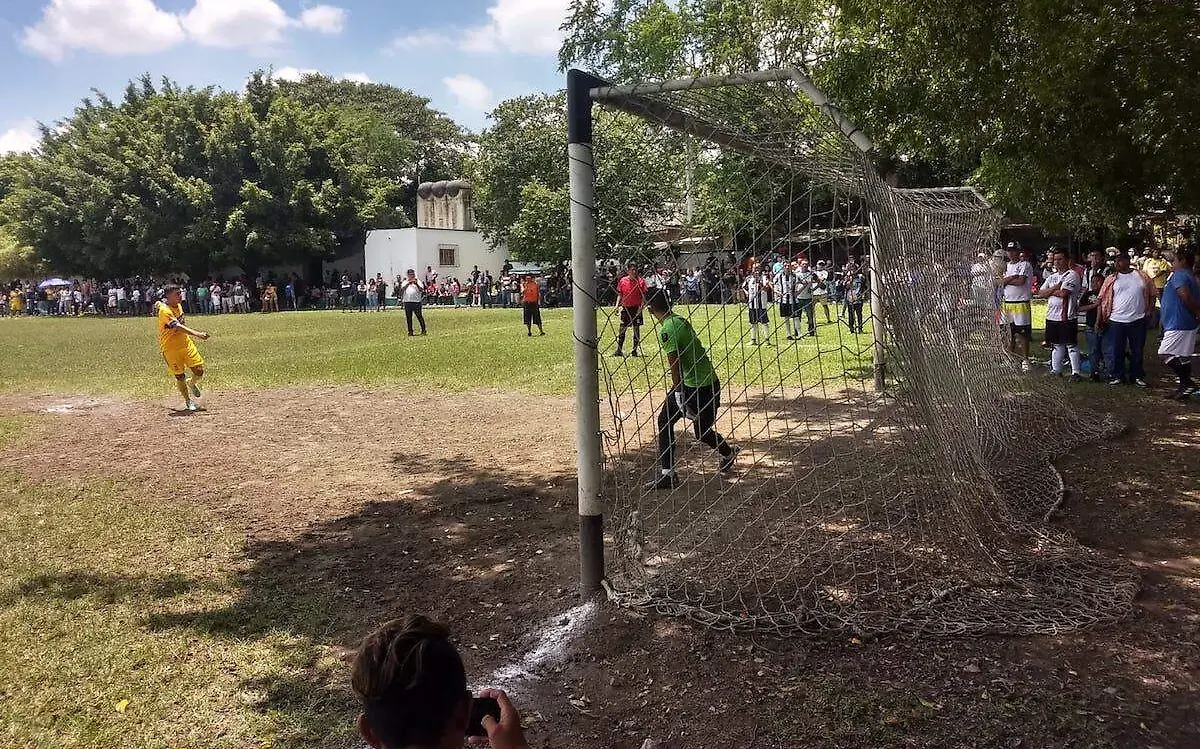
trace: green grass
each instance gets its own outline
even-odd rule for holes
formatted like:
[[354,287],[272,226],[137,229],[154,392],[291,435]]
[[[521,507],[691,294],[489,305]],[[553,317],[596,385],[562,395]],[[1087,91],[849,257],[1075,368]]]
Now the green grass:
[[[347,746],[350,738],[346,710],[341,664],[325,650],[291,631],[319,631],[320,621],[293,628],[296,617],[320,618],[317,606],[289,600],[284,612],[264,601],[248,605],[238,584],[240,537],[150,502],[130,502],[113,486],[94,484],[32,485],[0,472],[0,724],[0,745],[7,747],[204,747]],[[219,626],[229,611],[238,611],[238,621]]]
[[[548,336],[527,338],[517,310],[434,309],[426,312],[431,334],[427,337],[407,337],[402,312],[366,313],[315,312],[277,315],[194,316],[188,324],[212,333],[212,339],[198,343],[215,387],[263,388],[311,383],[405,384],[452,391],[481,387],[545,394],[565,394],[574,391],[571,314],[567,309],[543,310]],[[158,351],[154,320],[147,318],[127,319],[0,318],[0,390],[15,392],[70,392],[148,397],[171,393],[170,381]],[[869,377],[871,335],[851,337],[844,326],[821,326],[819,341],[784,347],[779,359],[747,344],[744,305],[683,308],[708,344],[722,379],[754,383],[761,379],[808,382],[847,371],[856,377]],[[662,362],[649,359],[647,364],[607,362],[616,379],[661,378]],[[610,353],[615,345],[612,320],[601,319],[602,350]],[[645,352],[652,356],[658,351],[657,335],[647,325]],[[787,344],[781,328],[776,327],[775,343]]]

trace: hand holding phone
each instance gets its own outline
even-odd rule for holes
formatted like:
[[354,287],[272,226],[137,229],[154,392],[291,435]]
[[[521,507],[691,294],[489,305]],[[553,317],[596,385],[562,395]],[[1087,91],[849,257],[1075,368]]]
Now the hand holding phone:
[[[479,727],[483,731],[479,735],[468,732],[470,744],[490,744],[493,749],[529,749],[524,736],[519,713],[502,690],[488,689],[481,692],[472,703],[472,719],[476,713],[475,703],[482,703],[479,709]],[[493,702],[498,708],[498,714],[489,711]],[[473,722],[469,729],[474,727]]]
[[480,696],[472,700],[468,725],[466,735],[470,737],[484,737],[488,735],[483,725],[484,716],[490,716],[492,720],[498,723],[502,716],[498,699]]

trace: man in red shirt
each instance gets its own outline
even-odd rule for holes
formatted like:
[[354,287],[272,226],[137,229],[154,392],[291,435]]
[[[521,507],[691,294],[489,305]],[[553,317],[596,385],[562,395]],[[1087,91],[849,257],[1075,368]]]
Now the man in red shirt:
[[642,308],[647,287],[645,279],[639,276],[637,266],[630,262],[627,267],[627,274],[617,282],[617,306],[620,316],[620,325],[618,335],[617,348],[613,356],[624,357],[623,350],[627,328],[633,327],[633,336],[631,356],[639,357],[640,329],[643,323]]

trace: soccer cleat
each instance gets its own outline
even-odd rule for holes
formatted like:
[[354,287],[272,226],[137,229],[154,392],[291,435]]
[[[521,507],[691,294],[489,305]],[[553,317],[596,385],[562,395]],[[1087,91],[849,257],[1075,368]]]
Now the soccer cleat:
[[202,395],[200,390],[198,386],[195,381],[190,379],[188,382],[188,389],[191,394],[193,399],[200,399]]
[[1163,396],[1165,399],[1172,400],[1181,400],[1190,396],[1196,390],[1192,386],[1180,385],[1174,391]]
[[640,357],[640,354],[637,349],[633,349],[630,354],[631,357]]
[[186,403],[185,409],[190,412],[194,412],[198,410],[197,404],[193,400],[188,400]]
[[671,490],[677,488],[679,484],[679,480],[676,474],[674,472],[667,474],[661,474],[658,478],[647,483],[643,487],[645,491],[662,491]]
[[722,456],[719,465],[719,472],[723,474],[728,474],[732,472],[736,460],[742,449],[740,446],[732,445],[730,454],[727,456]]
[[1072,383],[1078,383],[1082,382],[1082,377],[1078,374],[1072,374],[1068,380]]
[[1022,360],[1020,366],[1022,372],[1030,372],[1032,368],[1031,363],[1027,360]]
[[624,353],[619,349],[618,348],[611,356],[614,358],[620,358],[624,357]]
[[1145,389],[1149,388],[1148,384],[1143,378],[1135,379],[1133,384],[1138,388]]
[[1113,378],[1108,381],[1108,386],[1117,386],[1122,384],[1122,379],[1118,378]]
[[532,332],[530,331],[526,333],[528,337],[532,337]]

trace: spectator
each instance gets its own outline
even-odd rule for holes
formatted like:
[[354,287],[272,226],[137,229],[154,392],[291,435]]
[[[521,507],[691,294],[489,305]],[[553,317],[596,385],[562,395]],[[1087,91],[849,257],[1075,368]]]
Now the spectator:
[[[1098,323],[1105,328],[1104,341],[1107,368],[1110,375],[1109,385],[1119,385],[1128,380],[1138,387],[1146,388],[1143,357],[1149,316],[1154,310],[1154,284],[1143,272],[1132,270],[1129,255],[1122,253],[1115,258],[1115,273],[1106,279],[1101,289]],[[1126,368],[1127,351],[1130,361],[1128,374]]]
[[750,327],[752,345],[759,345],[759,325],[763,326],[763,337],[767,345],[773,345],[770,339],[769,317],[770,293],[771,286],[765,270],[761,271],[754,267],[745,278],[742,284],[742,291],[747,302],[748,320]]
[[1002,323],[1007,324],[1009,328],[1009,348],[1011,353],[1019,356],[1022,368],[1026,371],[1030,370],[1029,353],[1029,346],[1032,335],[1031,301],[1034,276],[1034,271],[1031,263],[1023,258],[1020,244],[1011,241],[1007,246],[1008,262],[1000,283],[1002,290]]
[[1104,359],[1101,337],[1097,329],[1097,324],[1099,301],[1099,294],[1104,282],[1104,277],[1095,273],[1091,278],[1091,287],[1085,290],[1081,297],[1079,305],[1079,319],[1083,322],[1087,347],[1090,375],[1090,379],[1094,382],[1100,382]]
[[1051,361],[1052,373],[1061,376],[1065,362],[1069,359],[1071,370],[1071,382],[1081,381],[1081,363],[1077,345],[1077,299],[1080,287],[1080,278],[1072,267],[1066,250],[1056,249],[1052,255],[1052,272],[1046,276],[1043,288],[1038,292],[1038,296],[1047,299],[1045,339],[1053,348]]
[[1177,389],[1166,397],[1170,399],[1183,399],[1196,393],[1196,387],[1191,375],[1191,361],[1196,349],[1197,329],[1200,325],[1200,286],[1192,270],[1195,260],[1195,253],[1184,247],[1176,252],[1173,267],[1173,271],[1165,283],[1162,298],[1161,319],[1163,330],[1163,338],[1158,352],[1166,366],[1177,375]]
[[[421,615],[387,623],[364,640],[354,660],[352,671],[352,686],[362,708],[356,724],[365,742],[375,749],[435,749],[464,746],[469,725],[472,698],[467,690],[465,668],[446,628]],[[501,708],[499,721],[488,715],[482,718],[482,728],[492,749],[528,749],[523,733],[519,714],[502,691],[485,689],[479,696],[495,699]]]
[[406,278],[397,292],[404,306],[408,336],[414,336],[413,321],[414,315],[420,324],[421,335],[427,335],[426,323],[423,315],[422,306],[424,295],[421,286],[416,277],[414,270],[409,269]]
[[350,280],[348,274],[344,274],[338,286],[338,293],[340,300],[341,309],[343,313],[350,311],[354,296],[355,290],[355,286]]
[[855,261],[847,265],[844,275],[844,296],[850,332],[860,334],[864,332],[863,306],[867,295],[866,278],[861,268]]
[[386,280],[383,278],[381,273],[377,273],[376,281],[377,303],[377,311],[386,311],[387,307],[387,298],[388,286]]
[[773,291],[775,299],[779,306],[778,313],[780,317],[784,322],[788,340],[795,340],[800,337],[798,324],[796,320],[799,316],[797,297],[799,282],[792,263],[786,263],[782,267],[780,272],[773,277]]

